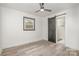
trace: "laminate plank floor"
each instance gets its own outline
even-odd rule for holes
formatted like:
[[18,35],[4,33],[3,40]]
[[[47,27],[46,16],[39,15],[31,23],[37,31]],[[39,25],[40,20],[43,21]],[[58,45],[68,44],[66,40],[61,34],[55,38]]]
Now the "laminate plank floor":
[[71,49],[67,47],[66,48],[63,44],[57,43],[53,43],[45,40],[41,40],[36,42],[31,43],[18,46],[4,49],[2,55],[3,56],[79,56],[79,51],[77,50]]

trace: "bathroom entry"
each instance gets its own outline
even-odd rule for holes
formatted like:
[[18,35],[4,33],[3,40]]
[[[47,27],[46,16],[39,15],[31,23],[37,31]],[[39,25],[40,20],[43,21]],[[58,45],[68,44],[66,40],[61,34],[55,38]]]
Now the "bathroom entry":
[[56,17],[56,42],[59,43],[65,44],[65,15],[61,15],[61,16]]
[[56,43],[60,43],[64,44],[65,42],[65,15],[63,14],[61,15],[60,15],[50,18],[48,18],[48,41],[50,41]]
[[56,17],[51,17],[53,18],[48,18],[48,41],[50,41],[56,43]]

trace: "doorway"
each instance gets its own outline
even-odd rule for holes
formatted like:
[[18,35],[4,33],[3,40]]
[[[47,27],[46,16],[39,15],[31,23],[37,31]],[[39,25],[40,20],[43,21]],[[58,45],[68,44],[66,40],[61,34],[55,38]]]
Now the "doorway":
[[56,41],[57,43],[61,43],[64,44],[65,42],[65,16],[64,15],[56,17]]
[[56,17],[51,17],[53,18],[48,18],[48,41],[50,41],[56,43]]
[[65,16],[63,15],[61,16],[57,16],[50,18],[48,18],[48,41],[50,41],[56,43],[60,43],[65,44]]

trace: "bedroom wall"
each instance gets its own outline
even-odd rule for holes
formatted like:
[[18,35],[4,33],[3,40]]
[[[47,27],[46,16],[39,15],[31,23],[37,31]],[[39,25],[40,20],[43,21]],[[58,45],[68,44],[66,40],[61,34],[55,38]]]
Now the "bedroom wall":
[[[6,48],[11,47],[18,45],[19,45],[31,42],[36,41],[43,39],[48,40],[48,18],[51,17],[55,16],[56,15],[64,13],[63,11],[52,15],[50,15],[46,17],[40,17],[28,14],[27,13],[12,9],[8,8],[1,7],[0,11],[1,10],[2,10],[0,14],[1,17],[0,18],[1,24],[0,22],[1,30],[0,28],[1,32],[0,36],[1,34],[0,38],[1,38],[0,40],[3,40],[1,41],[2,43],[2,48]],[[79,12],[78,9],[79,11],[79,6],[75,7],[69,9],[64,12],[66,12],[65,27],[65,45],[68,47],[75,49],[79,49],[79,18],[78,14],[79,16]],[[32,17],[36,19],[35,22],[36,20],[35,24],[36,23],[35,27],[35,31],[23,31],[23,16]]]
[[[1,15],[2,19],[0,20],[2,20],[1,25],[2,23],[1,31],[2,29],[2,48],[4,49],[5,48],[12,47],[18,45],[25,44],[30,42],[37,41],[42,39],[41,36],[41,32],[42,30],[41,25],[42,27],[41,22],[41,17],[36,16],[32,15],[31,15],[27,13],[12,9],[3,7],[1,7],[2,12]],[[23,16],[35,18],[35,31],[23,31]]]
[[66,23],[65,26],[65,40],[66,38],[65,42],[66,46],[67,46],[74,49],[78,49],[79,51],[79,6],[75,6],[77,7],[72,8],[68,10],[67,9],[67,14],[65,22]]
[[1,40],[2,42],[1,37],[2,37],[1,32],[1,7],[0,10],[0,53],[1,55],[2,48],[1,44],[2,46],[1,42],[2,44]]
[[48,40],[48,17],[43,17],[42,20],[42,37],[44,40]]
[[61,14],[65,12],[66,13],[65,18],[65,46],[69,47],[73,49],[78,49],[79,51],[79,6],[75,6],[75,7],[70,8],[61,12],[48,16],[43,18],[43,23],[42,21],[43,27],[42,26],[43,30],[43,39],[49,40],[48,39],[48,18],[53,17],[53,16]]

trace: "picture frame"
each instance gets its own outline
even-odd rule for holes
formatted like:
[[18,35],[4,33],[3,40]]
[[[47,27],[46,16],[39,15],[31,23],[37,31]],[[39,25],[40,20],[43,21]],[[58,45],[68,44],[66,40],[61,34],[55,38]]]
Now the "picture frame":
[[35,18],[32,18],[23,16],[23,30],[26,31],[34,31],[35,29]]

